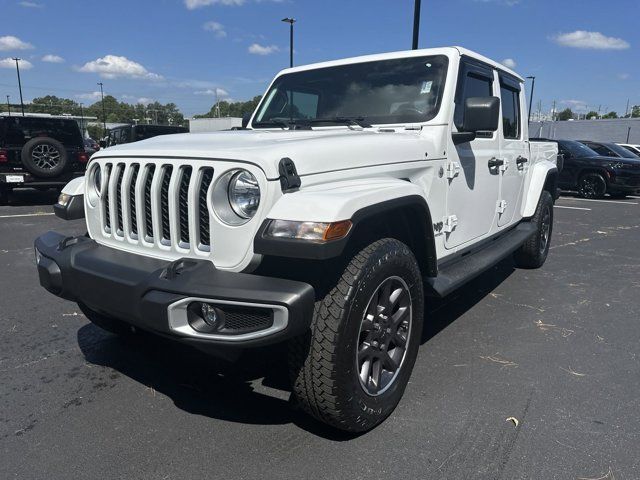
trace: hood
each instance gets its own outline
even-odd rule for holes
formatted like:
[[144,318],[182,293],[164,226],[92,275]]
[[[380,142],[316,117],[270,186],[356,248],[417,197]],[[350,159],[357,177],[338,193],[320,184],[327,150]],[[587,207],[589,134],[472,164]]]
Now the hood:
[[239,160],[256,164],[263,170],[269,179],[279,178],[278,165],[281,159],[287,157],[293,160],[300,176],[384,164],[439,158],[443,157],[440,146],[447,126],[429,126],[419,130],[407,130],[403,128],[385,129],[372,129],[326,128],[311,130],[245,130],[165,135],[137,142],[110,147],[95,154],[94,158],[116,157],[121,158],[140,156],[161,157],[183,157],[220,160],[233,162]]

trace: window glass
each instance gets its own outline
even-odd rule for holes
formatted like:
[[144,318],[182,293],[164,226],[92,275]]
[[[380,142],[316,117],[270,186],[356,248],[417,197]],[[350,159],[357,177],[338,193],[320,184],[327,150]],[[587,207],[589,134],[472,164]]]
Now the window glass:
[[56,118],[20,117],[6,117],[3,122],[5,125],[3,135],[5,143],[9,145],[22,145],[33,138],[44,136],[50,137],[55,139],[67,146],[82,146],[83,142],[79,127],[76,121]]
[[462,128],[464,113],[464,106],[467,98],[478,97],[488,97],[493,95],[492,84],[492,80],[486,77],[472,73],[468,73],[464,80],[462,96],[459,103],[456,106],[454,116],[455,125],[457,126],[459,130]]
[[509,139],[516,139],[520,137],[520,123],[519,92],[505,85],[501,85],[501,105],[503,120],[503,130],[504,138]]
[[274,123],[285,123],[292,120],[310,120],[333,119],[337,117],[358,118],[370,124],[411,123],[428,121],[436,116],[440,107],[446,76],[448,61],[446,56],[427,56],[358,63],[290,73],[277,78],[259,107],[252,127],[257,128],[272,128]]

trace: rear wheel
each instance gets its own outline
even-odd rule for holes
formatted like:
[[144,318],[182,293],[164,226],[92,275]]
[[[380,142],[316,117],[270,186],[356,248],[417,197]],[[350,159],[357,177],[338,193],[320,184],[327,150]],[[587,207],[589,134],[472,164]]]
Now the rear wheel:
[[605,179],[601,174],[593,172],[594,173],[587,173],[581,176],[578,182],[578,191],[581,196],[588,199],[601,198],[604,196],[607,190],[607,183]]
[[406,245],[394,239],[382,239],[371,244],[355,255],[340,277],[324,298],[317,302],[309,333],[290,341],[290,362],[294,395],[303,409],[317,419],[339,429],[352,432],[362,432],[372,429],[390,415],[400,401],[412,371],[420,342],[423,318],[424,296],[421,275],[415,257]]
[[529,238],[514,254],[514,259],[517,266],[523,268],[539,268],[544,264],[548,255],[553,227],[553,200],[551,194],[547,191],[543,191],[540,198],[536,211],[530,222],[536,226],[536,233]]

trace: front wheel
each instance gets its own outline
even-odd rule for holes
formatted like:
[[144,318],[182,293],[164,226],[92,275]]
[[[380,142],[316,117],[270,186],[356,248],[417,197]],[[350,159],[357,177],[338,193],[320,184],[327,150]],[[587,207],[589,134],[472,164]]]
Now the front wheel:
[[544,264],[548,255],[553,227],[553,200],[551,194],[547,191],[543,191],[541,195],[534,216],[529,221],[536,226],[536,231],[514,254],[514,259],[517,266],[523,268],[539,268]]
[[391,414],[401,399],[415,363],[421,336],[424,310],[424,295],[421,274],[415,257],[406,245],[394,239],[382,239],[371,244],[356,254],[324,298],[317,302],[310,330],[306,334],[291,341],[289,357],[294,395],[303,409],[317,419],[339,429],[352,432],[363,432],[375,427]]
[[587,173],[581,176],[578,182],[578,193],[584,198],[591,199],[602,198],[605,194],[607,190],[607,183],[604,177],[600,173]]

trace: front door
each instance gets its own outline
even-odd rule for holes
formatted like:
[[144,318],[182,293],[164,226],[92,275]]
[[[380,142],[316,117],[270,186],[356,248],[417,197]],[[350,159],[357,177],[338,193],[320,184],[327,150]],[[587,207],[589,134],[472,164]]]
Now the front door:
[[[496,205],[498,200],[500,172],[490,164],[499,154],[500,146],[498,132],[478,132],[476,139],[470,142],[458,145],[450,144],[448,155],[449,161],[444,173],[448,180],[447,201],[447,216],[443,219],[446,248],[451,249],[465,244],[488,233],[495,224]],[[456,94],[456,105],[454,117],[455,128],[461,129],[463,119],[465,98],[499,96],[493,69],[487,65],[462,60]]]

